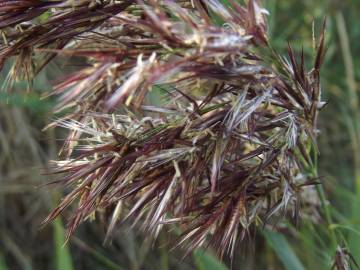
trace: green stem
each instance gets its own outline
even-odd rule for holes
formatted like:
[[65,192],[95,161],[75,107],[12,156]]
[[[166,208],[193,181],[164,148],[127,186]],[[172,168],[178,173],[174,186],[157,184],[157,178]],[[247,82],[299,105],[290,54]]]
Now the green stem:
[[[331,214],[330,205],[327,200],[326,197],[323,185],[317,185],[316,188],[325,217],[325,218],[329,232],[332,249],[335,251],[337,247],[338,243],[338,240],[336,235],[334,231],[331,226],[333,222]],[[312,176],[314,177],[318,177],[318,154],[314,152],[313,161],[313,165],[311,171]]]

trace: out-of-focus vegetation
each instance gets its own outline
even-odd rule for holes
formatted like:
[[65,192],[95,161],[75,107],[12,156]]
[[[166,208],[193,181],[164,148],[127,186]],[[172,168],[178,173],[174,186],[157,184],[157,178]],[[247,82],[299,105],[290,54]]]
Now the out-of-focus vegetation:
[[[301,1],[267,0],[265,4],[270,12],[270,36],[275,49],[285,53],[286,45],[285,40],[289,40],[298,53],[303,47],[306,58],[312,58],[312,21],[316,28],[320,27],[323,18],[327,15],[327,54],[322,73],[322,84],[324,99],[329,102],[320,115],[320,156],[318,160],[318,173],[323,184],[319,194],[324,194],[325,204],[319,204],[319,216],[311,219],[304,216],[298,229],[287,223],[282,227],[282,234],[265,231],[256,233],[255,242],[249,242],[249,250],[237,250],[232,264],[234,269],[330,269],[335,260],[345,258],[355,268],[350,255],[360,263],[360,112],[359,107],[360,53],[360,29],[358,21],[360,2],[356,0],[340,1],[333,0]],[[182,260],[183,253],[178,250],[171,251],[165,246],[170,236],[163,234],[154,245],[142,235],[123,225],[115,235],[112,245],[103,247],[104,229],[97,221],[83,225],[64,248],[63,222],[59,220],[52,225],[39,230],[39,225],[59,196],[45,188],[36,188],[49,180],[48,176],[40,176],[39,169],[46,168],[47,160],[55,157],[59,143],[54,139],[63,136],[56,130],[40,131],[51,119],[51,99],[39,100],[40,93],[49,89],[51,80],[65,68],[54,64],[39,75],[33,86],[33,91],[26,93],[26,83],[18,83],[12,93],[0,92],[0,269],[225,269],[231,266],[230,260],[226,262],[227,267],[216,260],[210,251],[198,251]],[[5,81],[5,74],[1,74],[1,81]]]

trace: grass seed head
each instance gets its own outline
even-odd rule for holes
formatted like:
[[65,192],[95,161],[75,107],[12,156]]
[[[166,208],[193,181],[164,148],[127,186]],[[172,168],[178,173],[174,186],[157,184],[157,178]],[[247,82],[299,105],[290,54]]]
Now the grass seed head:
[[[18,74],[35,75],[53,58],[59,55],[66,57],[77,56],[86,58],[86,66],[70,74],[54,87],[54,94],[60,97],[57,110],[72,109],[71,113],[55,123],[71,131],[63,148],[62,159],[53,163],[53,173],[61,175],[56,182],[73,188],[44,222],[50,222],[71,205],[77,205],[68,224],[68,236],[82,222],[101,209],[114,209],[109,219],[109,237],[117,222],[130,218],[156,236],[162,228],[174,224],[183,230],[178,244],[190,250],[211,242],[220,255],[233,252],[238,240],[242,241],[253,226],[266,224],[288,213],[297,220],[303,191],[317,181],[307,178],[304,169],[311,161],[309,150],[311,145],[316,145],[316,121],[318,111],[321,107],[319,71],[324,54],[324,35],[320,37],[313,69],[306,71],[303,54],[298,59],[289,44],[288,57],[279,56],[272,48],[267,37],[267,11],[255,0],[250,0],[243,6],[232,0],[226,6],[219,1],[168,1],[80,1],[14,1],[0,5],[0,27],[4,39],[0,46],[0,60],[14,57],[27,64],[17,70]],[[18,76],[15,72],[10,75],[15,80]]]

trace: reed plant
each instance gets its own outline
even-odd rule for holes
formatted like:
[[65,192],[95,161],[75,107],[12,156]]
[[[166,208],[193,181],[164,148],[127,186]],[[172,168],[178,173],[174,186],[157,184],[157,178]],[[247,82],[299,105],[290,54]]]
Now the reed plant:
[[[267,17],[270,13],[254,0],[250,0],[243,4],[233,0],[153,1],[49,1],[24,0],[20,1],[5,1],[0,7],[0,27],[2,38],[0,45],[0,66],[11,57],[14,62],[4,86],[9,87],[18,80],[27,80],[30,87],[34,77],[55,58],[76,59],[80,64],[76,71],[61,78],[47,94],[56,96],[58,101],[53,111],[59,115],[49,127],[58,126],[68,129],[69,133],[57,160],[51,162],[50,174],[60,175],[52,184],[66,186],[70,191],[46,219],[44,225],[53,220],[72,205],[67,234],[68,239],[81,222],[99,215],[108,226],[105,242],[110,240],[117,223],[130,219],[134,225],[156,237],[162,229],[179,231],[179,237],[174,244],[190,252],[196,248],[211,245],[220,257],[233,253],[238,245],[244,245],[246,239],[251,239],[257,227],[275,228],[286,219],[296,227],[301,216],[315,220],[318,207],[325,209],[325,218],[331,225],[331,218],[324,193],[317,173],[317,125],[318,113],[325,104],[321,99],[320,71],[325,51],[325,21],[319,34],[313,33],[314,58],[311,64],[305,62],[304,52],[296,55],[289,43],[287,57],[279,55],[269,39]],[[345,265],[352,258],[346,250],[339,247],[335,266]],[[331,238],[334,246],[338,246],[338,235]]]

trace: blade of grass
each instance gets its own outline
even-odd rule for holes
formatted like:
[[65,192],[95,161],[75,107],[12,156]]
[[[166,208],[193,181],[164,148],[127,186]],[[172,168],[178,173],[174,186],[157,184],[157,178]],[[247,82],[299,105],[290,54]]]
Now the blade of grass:
[[283,235],[279,233],[270,231],[266,229],[263,233],[268,243],[275,252],[282,263],[287,270],[305,270],[304,266],[302,264],[299,259],[296,255],[291,246]]
[[52,106],[51,102],[41,100],[39,95],[33,94],[24,94],[12,93],[0,92],[0,103],[6,104],[18,107],[23,107],[28,108],[32,111],[38,113],[43,113],[49,111]]
[[64,245],[65,239],[65,235],[63,226],[61,221],[58,217],[53,224],[54,234],[55,253],[56,257],[55,259],[56,267],[57,270],[62,270],[64,269],[71,270],[75,269],[73,265],[72,259],[69,247],[68,245]]
[[207,252],[203,250],[199,249],[193,252],[193,257],[196,267],[197,270],[227,270],[228,268],[215,257]]
[[4,245],[5,249],[6,249],[13,255],[21,269],[27,270],[31,270],[33,269],[31,259],[27,254],[24,254],[20,247],[8,236],[9,235],[1,231],[0,238],[1,240]]
[[160,235],[160,240],[161,242],[159,250],[160,252],[160,261],[161,269],[165,270],[169,270],[170,269],[169,260],[169,253],[167,248],[166,247],[166,238],[163,236],[165,235]]
[[272,15],[268,17],[269,21],[269,27],[268,34],[270,39],[272,38],[274,31],[274,30],[276,23],[275,18],[276,20],[276,12],[277,4],[277,0],[271,0],[266,2],[268,11]]
[[71,242],[78,246],[81,249],[93,256],[94,258],[95,259],[105,267],[104,269],[111,270],[122,270],[126,269],[115,263],[109,259],[104,255],[95,249],[89,246],[77,237],[72,237],[71,240]]
[[[354,202],[352,205],[352,218],[356,220],[355,224],[356,226],[355,230],[359,231],[360,227],[357,221],[360,220],[360,211],[359,207],[360,199],[360,155],[359,150],[360,146],[360,135],[358,123],[359,109],[359,105],[356,81],[354,72],[353,57],[352,58],[350,43],[345,21],[343,14],[339,11],[335,17],[339,37],[342,56],[344,63],[350,109],[350,114],[347,122],[353,150],[354,174],[355,197]],[[360,259],[360,236],[352,232],[349,240],[350,244],[350,251],[358,262]]]
[[0,270],[7,270],[8,268],[6,265],[2,252],[0,252]]

